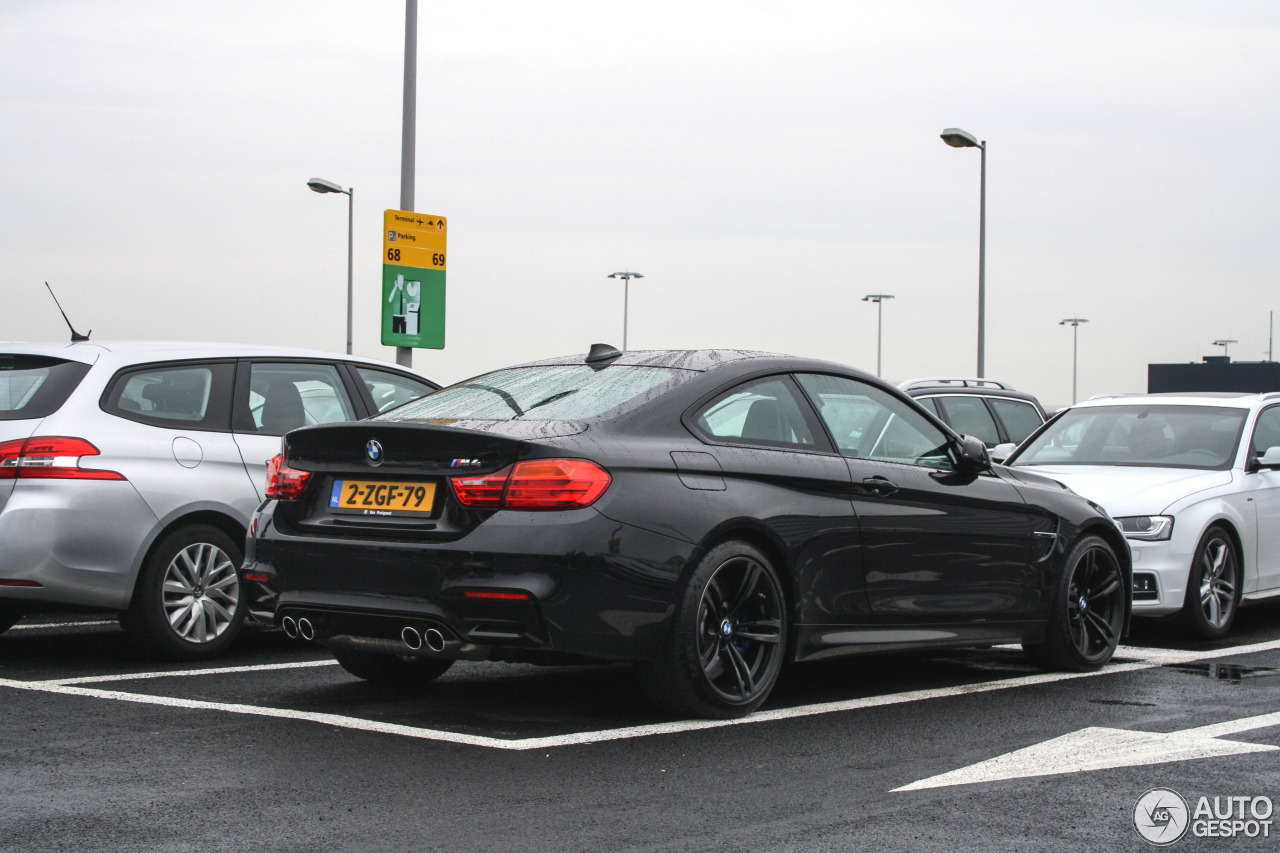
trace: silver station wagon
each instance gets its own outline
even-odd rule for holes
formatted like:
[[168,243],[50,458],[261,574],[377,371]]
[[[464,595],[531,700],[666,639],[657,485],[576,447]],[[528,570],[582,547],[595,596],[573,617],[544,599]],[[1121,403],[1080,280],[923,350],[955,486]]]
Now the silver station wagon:
[[70,605],[119,610],[123,627],[149,653],[175,659],[209,658],[223,651],[237,636],[249,608],[247,586],[239,576],[247,525],[264,492],[267,462],[279,451],[282,433],[303,425],[358,420],[432,393],[439,385],[417,374],[377,361],[299,349],[229,344],[139,342],[0,344],[0,632],[8,629],[34,606]]

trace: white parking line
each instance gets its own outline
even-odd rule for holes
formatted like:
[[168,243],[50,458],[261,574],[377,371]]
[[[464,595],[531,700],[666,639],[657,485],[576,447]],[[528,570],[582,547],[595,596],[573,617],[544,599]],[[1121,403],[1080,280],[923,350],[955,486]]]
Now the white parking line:
[[119,625],[118,620],[112,619],[100,620],[69,622],[23,623],[18,624],[9,628],[9,632],[16,631],[71,627],[80,627],[110,625]]
[[342,728],[435,741],[517,751],[543,749],[759,723],[988,692],[1133,671],[1235,655],[1244,655],[1280,649],[1280,639],[1208,651],[1184,651],[1121,647],[1116,656],[1137,659],[1109,666],[1099,671],[1083,673],[1040,673],[1009,679],[755,712],[743,718],[728,720],[690,720],[532,738],[506,739],[374,721],[346,716],[233,703],[222,703],[97,689],[77,686],[86,683],[294,668],[327,665],[332,662],[324,661],[124,675],[45,681],[24,681],[0,679],[0,687],[179,708],[218,711],[256,716],[314,722]]
[[251,672],[316,667],[337,665],[337,660],[321,660],[317,661],[295,662],[234,667],[226,667],[138,673],[119,675],[103,675],[54,680],[46,683],[61,685],[69,685],[108,682],[131,681],[146,679]]

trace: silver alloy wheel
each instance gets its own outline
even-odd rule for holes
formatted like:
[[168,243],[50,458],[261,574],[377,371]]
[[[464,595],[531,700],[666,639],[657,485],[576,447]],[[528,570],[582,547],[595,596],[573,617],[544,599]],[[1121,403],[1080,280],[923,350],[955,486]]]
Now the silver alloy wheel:
[[1215,629],[1225,626],[1233,615],[1237,582],[1236,561],[1230,544],[1221,536],[1216,536],[1206,543],[1201,555],[1201,579],[1199,592],[1202,611],[1208,624]]
[[169,563],[163,579],[163,608],[171,628],[181,639],[197,644],[212,641],[224,633],[233,621],[239,600],[239,583],[236,565],[222,549],[213,544],[196,542],[180,550]]

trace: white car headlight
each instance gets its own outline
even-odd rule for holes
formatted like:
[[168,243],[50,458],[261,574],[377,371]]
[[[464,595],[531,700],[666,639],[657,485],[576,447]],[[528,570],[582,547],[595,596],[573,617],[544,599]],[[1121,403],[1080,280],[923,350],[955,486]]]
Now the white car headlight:
[[1116,518],[1125,536],[1130,539],[1150,541],[1160,541],[1170,539],[1174,520],[1173,516],[1134,516]]

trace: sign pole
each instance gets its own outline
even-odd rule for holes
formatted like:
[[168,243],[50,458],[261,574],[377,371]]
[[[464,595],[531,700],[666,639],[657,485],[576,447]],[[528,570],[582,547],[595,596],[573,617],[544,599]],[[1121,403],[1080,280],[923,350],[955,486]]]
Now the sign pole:
[[[400,208],[404,211],[414,211],[416,117],[416,64],[417,42],[417,0],[406,0],[403,100]],[[396,363],[405,367],[412,367],[412,348],[407,346],[396,346]]]

